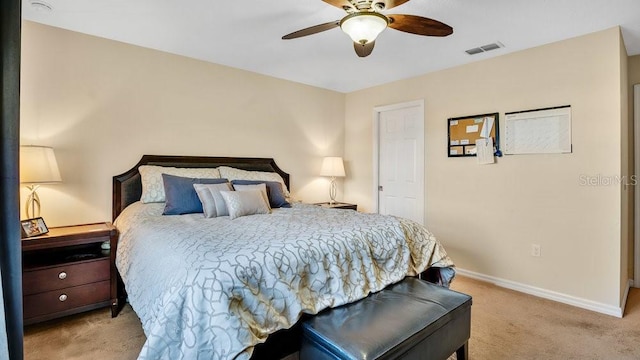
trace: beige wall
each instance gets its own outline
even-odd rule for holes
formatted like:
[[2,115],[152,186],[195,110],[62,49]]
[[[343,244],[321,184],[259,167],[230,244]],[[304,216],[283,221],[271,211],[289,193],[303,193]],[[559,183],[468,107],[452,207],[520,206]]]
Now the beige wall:
[[[425,99],[426,169],[426,224],[443,243],[457,265],[467,270],[615,307],[620,306],[621,252],[621,185],[615,184],[596,186],[581,186],[585,176],[609,178],[621,174],[621,113],[620,32],[616,28],[600,32],[348,94],[345,116],[345,158],[349,162],[351,173],[345,184],[346,199],[357,202],[363,209],[372,210],[372,107],[420,99]],[[505,112],[561,105],[572,105],[572,154],[518,155],[504,156],[494,165],[478,166],[475,158],[447,158],[447,118],[494,112],[499,112],[502,121]],[[530,257],[531,243],[541,244],[542,257]]]
[[143,154],[273,157],[282,169],[292,174],[292,191],[296,199],[308,201],[326,201],[329,181],[317,176],[322,156],[343,154],[345,94],[330,91],[90,36],[25,21],[23,27],[21,118],[21,144],[40,144],[54,146],[64,182],[60,184],[43,186],[39,192],[43,205],[42,214],[49,226],[111,220],[111,186],[112,176],[122,173],[134,165]]

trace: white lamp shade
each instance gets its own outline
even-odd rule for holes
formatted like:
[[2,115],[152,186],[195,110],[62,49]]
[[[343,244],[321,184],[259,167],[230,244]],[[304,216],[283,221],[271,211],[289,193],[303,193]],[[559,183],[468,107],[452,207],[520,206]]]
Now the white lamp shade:
[[373,12],[368,12],[364,13],[355,13],[343,19],[340,25],[343,31],[350,36],[353,41],[360,44],[366,44],[375,40],[380,33],[388,27],[388,21],[386,17],[380,14]]
[[44,146],[20,146],[20,182],[30,184],[40,184],[60,182],[62,181],[53,148]]
[[343,160],[341,157],[325,157],[323,160],[321,169],[320,174],[321,176],[340,177],[344,177],[345,175]]

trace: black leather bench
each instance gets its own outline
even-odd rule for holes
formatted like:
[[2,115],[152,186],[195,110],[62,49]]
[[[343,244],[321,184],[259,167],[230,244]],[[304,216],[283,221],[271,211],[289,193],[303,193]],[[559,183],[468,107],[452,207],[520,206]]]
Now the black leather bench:
[[360,301],[340,307],[328,310],[303,323],[303,339],[300,354],[300,360],[351,359],[426,359],[433,360],[446,359],[455,352],[458,360],[468,359],[468,341],[470,334],[471,297],[415,278],[407,278],[391,286]]

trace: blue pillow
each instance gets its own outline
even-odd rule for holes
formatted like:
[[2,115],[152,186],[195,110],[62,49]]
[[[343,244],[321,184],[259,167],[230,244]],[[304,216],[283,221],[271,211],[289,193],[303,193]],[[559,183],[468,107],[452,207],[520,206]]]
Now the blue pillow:
[[189,178],[165,174],[162,174],[166,200],[163,215],[176,215],[192,213],[203,213],[202,205],[192,184],[216,184],[228,182],[228,179],[211,179]]
[[251,185],[265,183],[267,188],[267,194],[271,208],[281,208],[279,207],[288,208],[292,206],[286,201],[283,189],[283,185],[279,182],[273,181],[249,180],[233,180],[231,185]]

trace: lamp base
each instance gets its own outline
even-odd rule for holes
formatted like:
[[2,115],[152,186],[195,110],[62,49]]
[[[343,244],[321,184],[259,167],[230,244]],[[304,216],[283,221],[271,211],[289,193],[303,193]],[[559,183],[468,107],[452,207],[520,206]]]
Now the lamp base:
[[27,219],[35,218],[40,216],[41,206],[39,197],[37,193],[37,189],[39,188],[39,185],[30,185],[26,188],[31,192],[27,198],[25,206],[25,210]]
[[329,204],[332,205],[336,203],[336,202],[335,198],[337,193],[337,189],[336,178],[334,177],[331,178],[329,193],[330,193],[330,199]]

